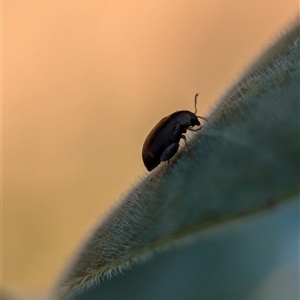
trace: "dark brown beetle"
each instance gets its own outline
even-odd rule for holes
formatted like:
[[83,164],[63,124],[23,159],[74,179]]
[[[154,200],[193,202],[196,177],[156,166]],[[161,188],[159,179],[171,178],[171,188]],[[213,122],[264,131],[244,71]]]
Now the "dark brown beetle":
[[[185,110],[178,111],[171,114],[167,116],[160,120],[156,126],[151,130],[146,139],[143,145],[142,152],[142,157],[144,164],[148,171],[152,170],[159,165],[162,161],[168,161],[174,156],[177,151],[179,147],[179,142],[181,138],[186,142],[186,138],[184,134],[187,130],[196,131],[200,130],[203,127],[200,125],[199,118],[203,119],[207,122],[207,119],[196,115],[197,111],[196,106],[198,93],[195,96],[195,113]],[[195,126],[200,126],[197,129],[191,128]]]

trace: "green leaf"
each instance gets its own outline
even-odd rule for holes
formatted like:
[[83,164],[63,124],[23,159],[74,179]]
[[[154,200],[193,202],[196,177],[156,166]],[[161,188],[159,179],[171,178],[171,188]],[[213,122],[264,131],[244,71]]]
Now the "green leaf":
[[[97,226],[77,254],[55,289],[53,297],[60,299],[225,299],[227,288],[232,292],[231,299],[241,299],[242,295],[238,298],[233,297],[234,291],[226,279],[226,274],[231,274],[230,266],[248,259],[244,250],[251,244],[247,243],[251,230],[247,234],[247,223],[251,218],[255,221],[253,214],[271,210],[275,207],[283,211],[287,210],[288,219],[296,220],[298,215],[294,213],[299,197],[300,152],[299,107],[300,57],[299,22],[284,35],[254,63],[238,82],[221,99],[201,131],[191,137],[190,143],[192,150],[188,153],[183,150],[174,159],[171,165],[162,164],[147,176],[126,196],[109,216]],[[215,245],[220,255],[234,250],[234,256],[222,259],[223,283],[217,283],[216,288],[220,286],[219,298],[209,298],[206,294],[204,287],[200,289],[199,278],[208,285],[212,286],[219,262],[210,261],[210,268],[205,266],[206,254],[216,250]],[[235,224],[246,228],[240,235],[226,232],[227,224]],[[259,234],[260,229],[266,235],[265,226],[276,225],[276,218],[270,223],[264,223],[266,218],[270,218],[268,213],[255,230]],[[104,279],[115,275],[132,265],[133,270],[107,281]],[[246,272],[250,279],[250,288],[254,286],[255,279]],[[268,261],[268,257],[262,254],[262,266]],[[241,240],[241,250],[236,242],[237,238]],[[265,250],[271,251],[270,247],[264,243]],[[139,263],[152,255],[146,263]],[[166,249],[164,253],[156,254],[161,249]],[[202,270],[209,270],[203,277]]]

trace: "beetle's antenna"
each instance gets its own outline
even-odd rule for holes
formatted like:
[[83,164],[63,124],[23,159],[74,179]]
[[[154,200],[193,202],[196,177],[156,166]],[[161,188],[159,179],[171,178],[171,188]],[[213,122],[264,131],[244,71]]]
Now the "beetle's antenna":
[[199,94],[197,93],[195,94],[194,103],[195,110],[194,114],[198,113],[197,112],[197,98]]
[[197,98],[199,94],[197,93],[196,92],[195,97],[194,104],[195,110],[194,114],[198,117],[196,118],[204,119],[202,120],[208,121],[207,118],[206,118],[199,116],[196,115],[197,111]]

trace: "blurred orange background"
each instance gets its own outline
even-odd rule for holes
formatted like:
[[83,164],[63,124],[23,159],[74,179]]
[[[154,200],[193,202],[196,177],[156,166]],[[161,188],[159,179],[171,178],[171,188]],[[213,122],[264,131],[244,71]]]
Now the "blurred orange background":
[[44,294],[51,288],[73,252],[87,232],[134,183],[146,172],[141,159],[141,147],[146,136],[152,127],[164,116],[181,109],[193,110],[193,97],[196,92],[200,93],[198,111],[200,115],[207,115],[220,95],[226,90],[249,63],[295,18],[299,4],[297,0],[214,0],[210,1],[198,0],[133,0],[129,1],[73,0],[2,0],[2,95],[3,157],[2,172],[3,176],[2,207],[2,278],[4,287],[14,291],[33,291]]

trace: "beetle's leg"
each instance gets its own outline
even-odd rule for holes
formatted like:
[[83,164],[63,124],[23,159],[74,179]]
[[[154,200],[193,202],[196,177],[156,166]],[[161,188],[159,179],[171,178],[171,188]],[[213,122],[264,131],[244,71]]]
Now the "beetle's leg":
[[160,161],[167,161],[174,156],[174,155],[177,151],[179,147],[179,143],[173,143],[171,144],[167,147],[165,149],[161,155],[160,157]]
[[186,129],[192,131],[197,131],[201,130],[203,126],[201,124],[199,127],[195,129],[191,127],[189,128]]

